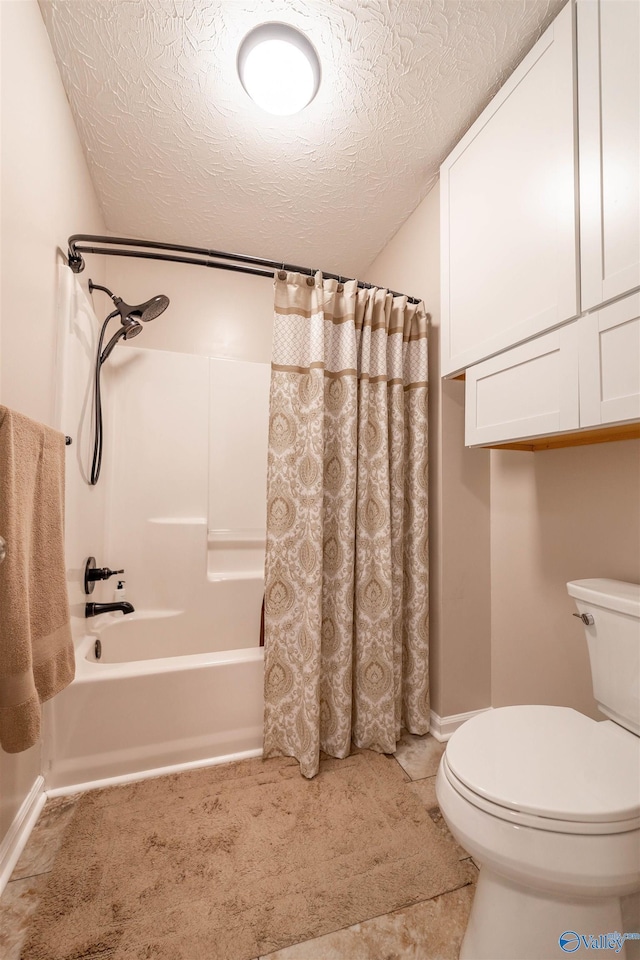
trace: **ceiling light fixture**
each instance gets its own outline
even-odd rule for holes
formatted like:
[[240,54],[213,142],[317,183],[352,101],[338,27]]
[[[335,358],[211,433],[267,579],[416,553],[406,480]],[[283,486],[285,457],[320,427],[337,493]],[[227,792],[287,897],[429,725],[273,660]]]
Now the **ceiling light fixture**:
[[238,72],[245,91],[261,108],[270,113],[283,116],[297,113],[309,104],[318,91],[321,74],[320,63],[316,50],[304,34],[290,25],[277,22],[269,22],[256,27],[245,36],[238,50],[237,63]]

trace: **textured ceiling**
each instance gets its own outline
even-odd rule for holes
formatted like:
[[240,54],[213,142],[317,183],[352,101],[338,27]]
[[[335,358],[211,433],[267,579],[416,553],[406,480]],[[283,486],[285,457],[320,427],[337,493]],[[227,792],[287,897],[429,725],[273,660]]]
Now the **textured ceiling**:
[[[433,185],[440,163],[558,11],[565,0],[40,0],[40,5],[109,231],[123,235],[206,246],[303,264],[352,276],[361,274]],[[303,30],[316,46],[322,63],[322,83],[316,99],[299,115],[275,118],[263,113],[245,94],[234,67],[238,44],[251,27],[266,20],[283,20]]]

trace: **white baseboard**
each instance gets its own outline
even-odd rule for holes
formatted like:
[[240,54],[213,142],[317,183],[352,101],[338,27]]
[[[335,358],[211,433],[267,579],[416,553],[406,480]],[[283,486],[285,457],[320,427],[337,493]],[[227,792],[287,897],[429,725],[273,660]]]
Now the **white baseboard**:
[[433,711],[431,711],[430,727],[430,734],[437,740],[441,742],[446,742],[458,728],[466,721],[493,708],[489,707],[482,709],[445,717],[441,717]]
[[17,813],[7,833],[0,843],[0,894],[2,893],[23,850],[45,802],[44,779],[38,775]]

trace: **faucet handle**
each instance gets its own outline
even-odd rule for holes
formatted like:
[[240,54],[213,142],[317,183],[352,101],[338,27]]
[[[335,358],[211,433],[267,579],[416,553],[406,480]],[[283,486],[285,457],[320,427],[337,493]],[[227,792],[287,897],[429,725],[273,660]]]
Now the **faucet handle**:
[[94,589],[96,581],[109,579],[111,576],[124,573],[124,569],[118,570],[112,570],[107,567],[97,568],[95,557],[89,557],[86,562],[84,576],[84,592],[88,595],[92,593]]

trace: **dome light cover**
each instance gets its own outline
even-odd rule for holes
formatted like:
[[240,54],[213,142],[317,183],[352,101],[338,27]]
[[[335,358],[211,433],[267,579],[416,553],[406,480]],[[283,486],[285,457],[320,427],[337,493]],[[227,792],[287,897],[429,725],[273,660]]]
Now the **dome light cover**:
[[314,47],[304,34],[290,25],[277,22],[269,22],[252,29],[244,38],[238,50],[237,67],[241,82],[248,95],[263,109],[272,114],[284,116],[297,113],[307,106],[315,96],[319,88],[321,73],[319,58]]

